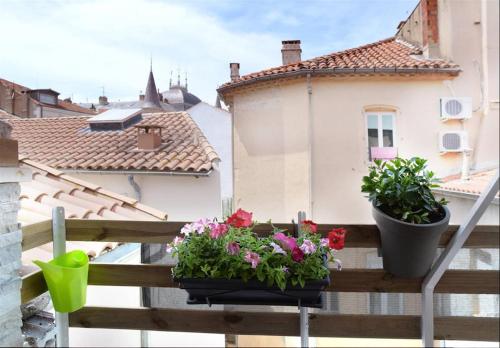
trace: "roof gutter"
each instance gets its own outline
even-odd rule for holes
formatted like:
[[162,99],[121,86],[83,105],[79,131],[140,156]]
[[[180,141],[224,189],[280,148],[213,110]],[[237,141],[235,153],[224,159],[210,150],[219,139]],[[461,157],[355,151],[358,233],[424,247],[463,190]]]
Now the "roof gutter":
[[313,76],[332,75],[349,76],[347,75],[385,74],[397,75],[404,74],[431,74],[435,73],[440,74],[447,74],[451,76],[456,76],[463,70],[459,68],[334,68],[332,69],[305,69],[297,71],[288,72],[269,75],[253,78],[249,80],[243,80],[227,86],[218,88],[216,92],[222,94],[238,87],[249,85],[254,83],[290,77]]
[[[449,190],[445,189],[436,188],[432,190],[435,194],[443,195],[444,196],[461,198],[473,200],[477,200],[480,196],[480,194],[471,193],[456,191]],[[491,204],[495,204],[498,205],[500,204],[500,200],[498,196],[497,196],[492,200]]]
[[110,175],[114,174],[125,175],[152,175],[175,176],[185,176],[204,177],[208,177],[212,173],[212,169],[206,172],[184,172],[166,171],[160,172],[162,171],[142,171],[134,170],[136,171],[118,170],[93,170],[71,169],[60,169],[66,173],[85,174],[93,174]]

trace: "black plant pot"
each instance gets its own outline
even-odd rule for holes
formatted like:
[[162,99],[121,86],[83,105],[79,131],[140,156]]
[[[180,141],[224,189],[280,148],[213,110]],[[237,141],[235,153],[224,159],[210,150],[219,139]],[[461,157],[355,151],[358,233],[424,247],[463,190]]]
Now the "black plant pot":
[[374,206],[372,212],[380,233],[382,247],[383,265],[384,269],[390,273],[397,276],[410,278],[421,277],[427,274],[434,260],[441,235],[447,228],[449,224],[450,214],[449,210],[443,206],[444,214],[444,218],[437,222],[429,224],[415,224],[403,222],[389,216]]
[[269,305],[292,306],[314,307],[318,308],[322,308],[322,291],[330,284],[330,279],[328,275],[326,278],[321,280],[307,281],[304,287],[298,286],[288,286],[283,292],[276,286],[269,287],[266,283],[261,282],[255,279],[250,279],[247,283],[240,279],[186,278],[177,279],[181,289],[185,289],[188,293],[188,297],[187,304],[224,304],[247,305]]

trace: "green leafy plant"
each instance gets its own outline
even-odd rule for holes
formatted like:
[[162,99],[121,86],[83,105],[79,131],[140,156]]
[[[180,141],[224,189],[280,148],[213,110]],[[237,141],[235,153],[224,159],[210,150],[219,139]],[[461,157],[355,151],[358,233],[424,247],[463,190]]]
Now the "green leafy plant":
[[282,291],[286,288],[287,284],[304,286],[306,281],[324,279],[329,273],[328,269],[325,264],[325,256],[329,255],[331,260],[340,264],[337,260],[333,260],[333,250],[341,250],[344,246],[344,239],[346,231],[342,228],[334,229],[329,233],[328,238],[324,238],[316,232],[316,225],[311,221],[304,221],[300,237],[296,238],[285,234],[283,230],[275,229],[269,237],[259,237],[253,230],[257,224],[252,221],[251,214],[240,209],[223,223],[214,220],[202,219],[186,225],[181,230],[182,235],[175,238],[173,242],[167,245],[167,251],[178,257],[178,262],[173,271],[174,278],[223,278],[228,279],[239,278],[245,281],[255,278],[269,286],[277,285]]
[[386,162],[379,160],[374,161],[375,165],[370,167],[369,175],[363,177],[362,192],[368,193],[368,199],[378,208],[388,215],[396,219],[409,223],[424,224],[438,221],[443,218],[444,214],[442,206],[447,204],[446,199],[436,200],[431,190],[439,186],[433,172],[426,170],[426,159],[415,157],[410,159],[397,158],[391,161]]

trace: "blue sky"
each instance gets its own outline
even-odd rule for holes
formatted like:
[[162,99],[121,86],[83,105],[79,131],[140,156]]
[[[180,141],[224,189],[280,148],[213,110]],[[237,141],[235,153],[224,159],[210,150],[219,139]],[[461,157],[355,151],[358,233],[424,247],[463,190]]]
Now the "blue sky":
[[215,88],[229,79],[229,62],[240,62],[242,75],[281,64],[281,39],[301,39],[304,59],[356,46],[392,36],[398,23],[406,18],[419,0],[312,0],[308,1],[226,0],[213,1],[205,0],[172,1],[150,0],[0,0],[0,27],[3,42],[0,57],[0,76],[32,88],[51,88],[60,92],[62,97],[71,96],[76,102],[96,101],[104,85],[107,96],[112,100],[135,100],[146,84],[150,55],[153,55],[153,67],[158,87],[162,90],[167,90],[171,69],[176,76],[177,69],[188,74],[189,90],[207,102],[213,103],[216,95]]

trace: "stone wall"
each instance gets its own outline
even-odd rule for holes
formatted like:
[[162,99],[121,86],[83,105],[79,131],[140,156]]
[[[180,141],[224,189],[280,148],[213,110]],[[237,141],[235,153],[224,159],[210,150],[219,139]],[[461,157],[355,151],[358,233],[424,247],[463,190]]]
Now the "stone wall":
[[17,212],[19,208],[19,199],[20,187],[18,183],[0,183],[0,345],[5,346],[22,346],[21,326],[22,326],[20,307],[20,296],[21,280],[17,272],[21,265],[21,245],[22,237],[20,228],[17,222]]

